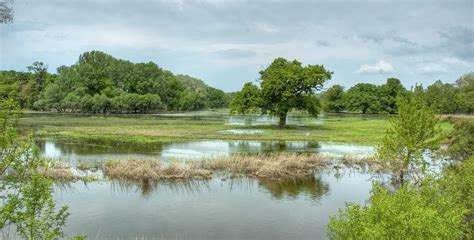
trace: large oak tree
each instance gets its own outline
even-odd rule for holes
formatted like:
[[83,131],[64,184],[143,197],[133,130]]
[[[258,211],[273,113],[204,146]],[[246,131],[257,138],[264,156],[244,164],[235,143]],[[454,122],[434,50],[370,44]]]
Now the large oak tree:
[[260,72],[260,87],[259,91],[254,91],[259,93],[259,106],[262,112],[279,117],[279,127],[286,126],[286,118],[289,111],[296,109],[306,111],[313,115],[319,114],[320,105],[319,100],[313,95],[316,91],[321,89],[326,81],[330,80],[333,73],[327,70],[321,65],[312,65],[302,66],[302,63],[296,60],[290,61],[283,58],[277,58],[265,69]]

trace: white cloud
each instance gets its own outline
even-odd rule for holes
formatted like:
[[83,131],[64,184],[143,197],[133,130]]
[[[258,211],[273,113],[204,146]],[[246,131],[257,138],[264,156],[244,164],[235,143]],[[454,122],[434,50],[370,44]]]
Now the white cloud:
[[266,23],[262,22],[258,22],[256,23],[255,24],[256,28],[264,32],[271,33],[275,33],[279,32],[278,28],[273,25]]
[[417,68],[418,71],[425,74],[433,74],[444,73],[448,71],[448,69],[444,66],[438,63],[428,63],[426,64],[420,64]]
[[474,67],[474,63],[462,60],[458,58],[452,57],[446,57],[436,61],[423,62],[417,65],[417,68],[418,72],[425,74],[430,74],[428,75],[435,74],[451,72],[456,69],[461,68],[470,68]]
[[393,66],[389,63],[383,60],[381,60],[379,61],[373,65],[365,64],[361,65],[359,69],[355,72],[360,73],[373,73],[380,74],[391,73],[395,71]]

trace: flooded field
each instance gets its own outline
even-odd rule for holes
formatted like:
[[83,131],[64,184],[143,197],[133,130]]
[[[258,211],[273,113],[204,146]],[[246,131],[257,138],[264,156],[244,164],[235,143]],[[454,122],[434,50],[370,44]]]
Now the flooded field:
[[67,143],[56,141],[39,141],[38,146],[40,147],[42,156],[67,162],[74,165],[82,161],[118,160],[139,159],[183,160],[197,159],[218,157],[244,153],[257,154],[283,152],[318,153],[337,157],[346,156],[362,157],[371,155],[374,151],[374,147],[360,145],[328,142],[316,143],[300,141],[251,141],[229,140],[196,140],[184,142],[155,144],[143,146],[144,145],[119,145]]
[[322,239],[326,238],[326,225],[330,216],[336,214],[338,209],[345,206],[345,201],[364,203],[367,199],[373,175],[349,169],[323,171],[305,179],[284,181],[247,179],[221,180],[218,176],[209,181],[144,183],[136,184],[121,182],[95,182],[87,184],[75,183],[67,187],[56,188],[55,197],[59,205],[65,204],[69,205],[71,214],[65,232],[70,234],[83,233],[93,239]]
[[[102,180],[88,183],[79,182],[55,185],[54,197],[58,205],[68,205],[71,213],[65,231],[69,236],[82,233],[93,239],[325,239],[329,217],[334,215],[348,202],[365,203],[374,180],[380,180],[380,176],[360,168],[328,167],[316,171],[314,175],[300,179],[278,180],[251,178],[231,178],[214,174],[210,180],[151,181],[147,180],[136,182]],[[174,141],[154,142],[147,144],[134,144],[114,142],[103,142],[99,143],[63,140],[51,138],[36,140],[41,155],[75,166],[82,162],[94,162],[106,160],[193,160],[230,156],[239,154],[298,153],[317,153],[331,157],[367,157],[374,153],[374,145],[324,141],[240,140],[238,136],[261,135],[273,131],[276,137],[281,131],[270,127],[277,120],[266,116],[227,116],[217,113],[210,114],[196,113],[195,115],[179,114],[136,116],[107,116],[103,117],[89,116],[78,117],[66,115],[51,123],[48,115],[35,116],[35,121],[31,121],[27,128],[37,130],[51,128],[66,131],[72,129],[78,133],[92,127],[99,133],[103,131],[136,131],[144,134],[153,129],[166,133],[172,128],[179,129],[192,123],[204,127],[202,133],[233,137],[228,139],[178,139]],[[317,119],[304,116],[290,116],[287,121],[298,129],[290,130],[297,134],[321,134],[319,127],[309,129],[304,126],[325,126],[328,122],[339,123],[337,118],[326,116]],[[111,119],[110,124],[105,124],[103,119]]]

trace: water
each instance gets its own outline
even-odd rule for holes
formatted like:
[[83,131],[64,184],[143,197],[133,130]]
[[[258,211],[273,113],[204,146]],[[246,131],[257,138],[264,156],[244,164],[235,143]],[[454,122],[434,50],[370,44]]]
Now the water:
[[341,143],[323,142],[319,143],[300,141],[254,141],[232,140],[195,140],[193,141],[170,143],[161,143],[150,145],[102,145],[69,143],[50,141],[39,141],[38,144],[40,148],[42,156],[68,162],[74,165],[82,161],[120,160],[135,159],[159,159],[163,160],[180,159],[184,160],[204,158],[209,158],[221,156],[229,156],[233,154],[250,153],[290,152],[311,153],[316,153],[325,154],[338,157],[349,155],[357,157],[362,157],[371,155],[374,151],[374,147]]
[[[54,196],[58,206],[69,205],[71,215],[68,219],[65,232],[69,236],[85,233],[90,239],[325,239],[329,217],[335,215],[347,202],[366,203],[374,175],[353,169],[331,169],[319,171],[313,176],[304,179],[283,181],[245,178],[235,179],[223,179],[218,175],[207,181],[142,182],[138,183],[101,181],[88,183],[77,182],[66,185],[55,185]],[[372,146],[367,146],[329,142],[285,141],[200,140],[193,141],[139,145],[109,144],[82,144],[59,141],[37,141],[42,156],[58,159],[74,165],[82,161],[122,160],[133,159],[196,159],[244,153],[255,154],[278,152],[318,153],[339,157],[347,155],[361,157],[373,154],[374,150]],[[258,125],[275,124],[277,119],[265,116],[243,117],[233,117],[221,116],[218,112],[212,115],[204,113],[136,116],[144,121],[153,121],[157,118],[186,118],[199,119],[204,118],[230,125]],[[313,118],[297,116],[289,116],[288,123],[294,125],[314,125],[332,121],[330,117]],[[266,129],[241,129],[235,128],[221,134],[257,134]],[[75,116],[66,116],[69,121],[75,121]],[[105,120],[94,124],[106,124]]]
[[93,239],[298,239],[326,239],[326,227],[329,217],[335,215],[339,208],[343,208],[348,201],[364,204],[367,200],[371,185],[371,174],[345,169],[338,172],[329,169],[302,180],[278,181],[247,179],[240,179],[223,181],[216,176],[211,181],[145,183],[139,184],[111,182],[75,183],[65,188],[56,188],[54,195],[58,205],[68,204],[71,212],[65,231],[68,235],[83,233]]

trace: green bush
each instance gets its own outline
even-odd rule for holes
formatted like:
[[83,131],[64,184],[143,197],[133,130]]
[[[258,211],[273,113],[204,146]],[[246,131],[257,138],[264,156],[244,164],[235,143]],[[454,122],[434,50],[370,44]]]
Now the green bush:
[[474,223],[474,156],[459,165],[445,169],[439,179],[427,178],[418,186],[411,184],[406,184],[393,193],[379,184],[375,184],[372,191],[369,205],[363,206],[356,204],[347,204],[346,208],[340,210],[337,216],[331,217],[328,226],[328,235],[330,239],[451,239],[472,238]]

